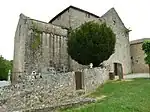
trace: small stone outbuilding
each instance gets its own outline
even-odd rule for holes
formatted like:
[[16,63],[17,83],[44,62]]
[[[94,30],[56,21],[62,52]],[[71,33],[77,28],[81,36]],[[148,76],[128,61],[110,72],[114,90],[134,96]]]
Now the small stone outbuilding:
[[130,42],[131,55],[132,69],[132,73],[148,73],[149,72],[149,68],[147,64],[145,64],[144,58],[145,56],[144,51],[142,49],[142,45],[145,40],[150,40],[150,38],[144,38],[142,39],[134,40]]

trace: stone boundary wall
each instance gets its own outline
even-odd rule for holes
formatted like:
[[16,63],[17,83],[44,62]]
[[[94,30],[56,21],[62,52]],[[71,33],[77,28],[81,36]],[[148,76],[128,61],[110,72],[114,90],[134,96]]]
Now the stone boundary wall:
[[93,91],[100,85],[106,82],[109,78],[109,71],[108,70],[104,68],[102,70],[99,66],[98,68],[86,69],[83,70],[84,80],[84,88],[86,93],[92,92]]
[[[18,83],[14,85],[4,87],[0,88],[0,105],[6,109],[9,112],[17,111],[22,110],[30,110],[41,108],[39,109],[46,107],[55,105],[61,105],[61,102],[64,102],[69,99],[73,99],[79,97],[78,91],[76,90],[75,77],[75,72],[61,73],[52,72],[48,74],[44,74],[36,75],[36,76],[28,74],[24,75],[22,75],[26,77],[21,77],[19,78],[23,78],[22,82]],[[84,75],[84,87],[82,90],[85,94],[89,93],[93,91],[100,85],[106,81],[108,80],[108,71],[105,69],[97,68],[94,68],[90,69],[85,69],[82,71],[82,75]]]

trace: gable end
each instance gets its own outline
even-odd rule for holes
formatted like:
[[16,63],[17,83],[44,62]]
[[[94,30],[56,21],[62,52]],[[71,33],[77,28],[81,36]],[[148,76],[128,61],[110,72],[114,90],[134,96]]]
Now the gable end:
[[98,18],[100,17],[94,14],[79,8],[72,6],[70,6],[68,7],[58,14],[48,22],[51,23],[55,20],[60,16],[71,8],[85,13],[89,14],[97,18]]

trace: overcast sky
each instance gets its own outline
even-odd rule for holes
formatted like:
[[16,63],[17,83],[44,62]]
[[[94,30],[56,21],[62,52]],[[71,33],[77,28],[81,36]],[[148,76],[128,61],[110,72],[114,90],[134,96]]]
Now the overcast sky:
[[130,40],[133,40],[143,38],[149,38],[150,36],[149,25],[150,27],[150,1],[148,0],[1,0],[0,3],[0,16],[1,14],[0,21],[0,55],[4,56],[5,58],[10,60],[13,59],[13,54],[14,48],[13,50],[14,44],[14,37],[19,17],[20,13],[22,13],[31,18],[47,22],[57,14],[64,9],[70,5],[72,5],[88,11],[100,16],[110,9],[110,8],[114,7],[118,13],[124,23],[126,27],[131,29],[130,36]]

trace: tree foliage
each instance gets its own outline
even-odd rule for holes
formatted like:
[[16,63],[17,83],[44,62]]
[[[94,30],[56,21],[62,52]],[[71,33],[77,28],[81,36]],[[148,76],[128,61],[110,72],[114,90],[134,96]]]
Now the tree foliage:
[[143,42],[142,48],[144,51],[146,55],[145,59],[144,57],[145,63],[149,65],[149,74],[150,72],[150,40],[147,40]]
[[12,59],[11,61],[4,59],[1,55],[0,58],[0,80],[7,80],[8,76],[8,71],[11,70],[12,70]]
[[83,24],[78,28],[74,30],[70,30],[69,34],[68,43],[68,53],[71,57],[73,59],[79,63],[83,65],[88,65],[92,62],[94,67],[99,66],[99,64],[106,60],[114,53],[115,49],[116,36],[113,32],[110,27],[107,27],[106,23],[99,24],[92,21],[88,22],[85,22],[87,23]]
[[150,40],[147,40],[146,42],[145,40],[142,46],[142,50],[143,49],[146,55],[145,60],[146,64],[150,64]]

